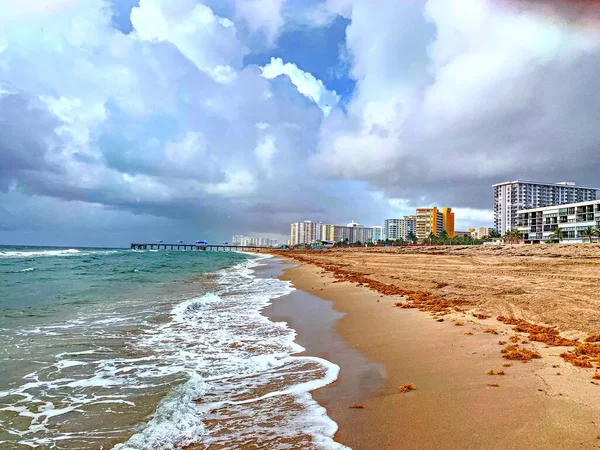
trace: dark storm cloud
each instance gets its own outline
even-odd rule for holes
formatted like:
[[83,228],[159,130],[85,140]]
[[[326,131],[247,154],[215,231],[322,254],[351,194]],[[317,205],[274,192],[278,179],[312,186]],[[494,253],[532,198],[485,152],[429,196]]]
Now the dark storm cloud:
[[17,93],[0,96],[0,190],[5,191],[11,182],[35,176],[40,172],[56,172],[60,169],[48,159],[48,153],[54,149],[60,150],[63,144],[61,139],[56,135],[55,130],[61,123],[56,117],[44,109],[35,101],[25,94]]

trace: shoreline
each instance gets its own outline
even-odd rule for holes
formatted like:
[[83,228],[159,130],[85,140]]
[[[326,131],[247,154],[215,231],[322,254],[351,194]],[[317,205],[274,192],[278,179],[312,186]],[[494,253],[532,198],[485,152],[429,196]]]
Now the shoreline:
[[[292,261],[299,266],[286,269],[281,279],[291,281],[298,290],[325,300],[336,312],[344,314],[334,323],[335,332],[351,351],[339,352],[327,341],[316,339],[308,346],[301,332],[296,341],[306,348],[309,355],[323,356],[342,368],[337,381],[312,393],[314,398],[327,409],[329,415],[339,426],[335,440],[356,449],[415,448],[598,448],[600,408],[591,404],[600,388],[590,384],[588,371],[567,364],[558,356],[560,348],[539,346],[544,358],[526,363],[502,359],[498,342],[512,334],[510,328],[491,319],[482,320],[474,317],[462,326],[455,326],[456,319],[450,315],[442,322],[431,321],[431,316],[415,309],[393,307],[402,297],[381,294],[346,281],[340,282],[324,270],[306,262]],[[409,382],[415,385],[416,391],[401,394],[398,387]],[[284,318],[294,330],[304,316]],[[502,376],[487,375],[490,370],[505,372]],[[483,333],[493,325],[498,334]],[[362,409],[349,408],[353,404],[362,405]],[[357,353],[364,361],[357,365]],[[270,319],[272,311],[265,311]],[[289,255],[276,255],[285,259]]]

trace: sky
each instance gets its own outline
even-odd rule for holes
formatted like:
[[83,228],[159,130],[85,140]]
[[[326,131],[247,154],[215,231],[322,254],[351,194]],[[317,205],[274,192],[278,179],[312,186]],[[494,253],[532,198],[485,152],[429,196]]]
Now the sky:
[[600,91],[596,80],[600,69],[600,13],[594,2],[550,2],[506,0],[20,0],[0,0],[0,244],[87,246],[128,246],[130,242],[228,240],[235,234],[287,238],[290,222],[309,220],[343,224],[353,220],[368,226],[381,225],[385,219],[413,213],[416,206],[452,206],[458,229],[493,225],[493,183],[512,180],[569,181],[600,188]]

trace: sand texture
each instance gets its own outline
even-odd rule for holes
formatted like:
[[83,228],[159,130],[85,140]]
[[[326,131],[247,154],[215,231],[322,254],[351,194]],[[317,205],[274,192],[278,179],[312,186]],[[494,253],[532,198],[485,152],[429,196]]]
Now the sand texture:
[[[335,310],[344,314],[335,327],[339,335],[348,345],[370,361],[383,367],[383,384],[379,376],[368,377],[348,352],[333,353],[325,340],[308,348],[310,354],[323,356],[339,365],[342,370],[338,382],[313,393],[340,427],[335,439],[356,449],[514,449],[600,448],[600,384],[594,377],[598,361],[590,357],[592,368],[577,367],[560,356],[577,348],[567,338],[584,338],[599,329],[599,301],[595,295],[600,257],[600,248],[551,246],[530,247],[515,246],[496,249],[459,247],[448,249],[440,247],[384,251],[355,251],[281,252],[286,258],[304,263],[283,274],[299,289],[332,302]],[[513,345],[541,356],[525,362],[504,358],[502,351]],[[561,326],[556,331],[534,327],[533,322]],[[412,302],[424,306],[425,312],[399,306]],[[401,387],[411,383],[416,389],[403,392]],[[510,318],[504,323],[496,319],[497,314]],[[542,342],[534,341],[539,333]],[[516,318],[529,320],[521,324]],[[571,254],[560,256],[571,248]]]
[[455,246],[443,246],[378,249],[341,250],[290,252],[311,262],[334,265],[345,271],[365,276],[371,279],[408,290],[428,291],[440,298],[466,300],[477,310],[492,315],[512,316],[540,323],[558,326],[563,331],[600,332],[600,245],[557,245]]

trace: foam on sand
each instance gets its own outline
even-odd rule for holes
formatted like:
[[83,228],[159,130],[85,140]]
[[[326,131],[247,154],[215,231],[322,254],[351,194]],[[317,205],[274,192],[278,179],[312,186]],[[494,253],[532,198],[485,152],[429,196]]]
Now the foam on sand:
[[[203,445],[229,445],[250,440],[260,446],[268,442],[269,448],[288,448],[286,442],[296,439],[313,448],[334,449],[346,448],[332,440],[338,426],[327,415],[325,410],[312,399],[310,392],[335,381],[339,373],[339,366],[320,358],[292,356],[305,350],[294,342],[295,332],[282,323],[274,323],[259,313],[272,299],[293,291],[289,283],[271,279],[257,279],[250,269],[260,263],[260,259],[220,274],[223,291],[188,300],[172,309],[172,322],[149,340],[148,345],[170,342],[181,344],[191,338],[198,340],[198,348],[193,353],[198,362],[187,380],[162,401],[150,422],[127,442],[114,448],[122,450],[168,449],[197,442]],[[218,426],[207,426],[207,420]],[[184,354],[189,349],[180,349]]]

